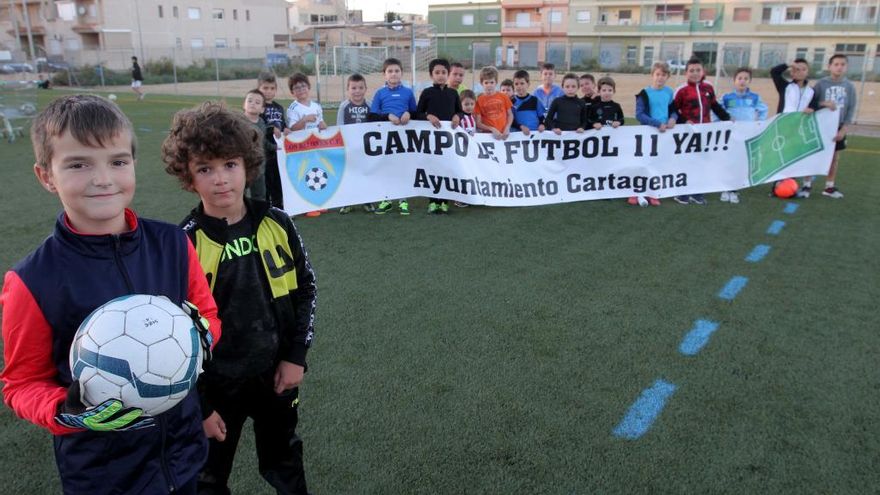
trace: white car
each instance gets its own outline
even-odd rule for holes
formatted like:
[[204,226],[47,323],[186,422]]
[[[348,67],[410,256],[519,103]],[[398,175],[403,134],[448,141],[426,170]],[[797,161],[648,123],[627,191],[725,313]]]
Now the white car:
[[681,60],[670,59],[666,61],[666,62],[670,69],[674,71],[677,70],[684,71],[686,68],[686,62]]

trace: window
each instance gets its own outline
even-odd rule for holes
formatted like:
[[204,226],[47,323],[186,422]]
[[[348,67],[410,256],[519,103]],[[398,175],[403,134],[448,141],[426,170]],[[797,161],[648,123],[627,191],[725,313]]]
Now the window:
[[863,54],[866,49],[866,44],[836,44],[835,53],[852,54]]
[[212,11],[212,18],[216,20],[220,20],[224,19],[224,9],[218,8],[214,8]]
[[803,59],[807,59],[808,48],[803,47],[800,47],[796,48],[796,53],[795,58]]
[[553,24],[560,24],[562,21],[562,13],[561,11],[551,10],[550,13],[550,23]]
[[758,66],[758,68],[764,68],[768,69],[785,62],[787,58],[788,48],[786,43],[761,43],[760,50],[760,56]]
[[224,38],[215,38],[215,48],[226,48],[228,47],[227,40]]
[[163,7],[162,5],[158,5],[158,16],[159,18],[163,18],[164,16]]
[[581,10],[576,12],[576,21],[579,23],[589,23],[591,20],[591,11],[587,10]]
[[621,20],[631,20],[632,16],[632,11],[630,10],[620,10],[618,13],[618,18]]
[[201,38],[192,38],[191,41],[191,48],[195,49],[199,49],[204,48],[204,40]]
[[638,46],[627,46],[626,59],[626,65],[637,65],[637,60]]
[[182,49],[182,38],[178,37],[176,37],[175,41],[175,45],[177,49]]
[[238,20],[238,14],[237,9],[234,9],[232,10],[233,20]]
[[174,18],[178,18],[179,16],[179,11],[177,6],[173,6],[172,9],[172,15]]
[[[235,47],[236,49],[240,49],[240,40],[239,38],[235,38]],[[282,46],[286,46],[286,42],[285,44]]]
[[200,8],[196,8],[190,7],[188,9],[188,18],[192,20],[197,20],[201,18],[201,13]]
[[825,48],[815,48],[814,53],[812,65],[814,69],[821,69],[824,64],[825,52]]
[[701,8],[698,13],[700,21],[714,21],[716,17],[717,13],[715,8]]
[[765,23],[769,23],[771,19],[772,15],[772,8],[768,7],[764,7],[762,11],[762,22]]
[[647,46],[644,48],[643,59],[643,67],[651,67],[653,63],[653,56],[654,46]]
[[250,12],[247,8],[245,11],[246,22],[251,20],[250,16]]
[[65,21],[73,21],[76,17],[76,5],[73,3],[65,3],[57,2],[55,4],[57,8],[57,17]]
[[733,15],[733,22],[749,22],[751,19],[751,8],[747,7],[741,7],[739,8],[734,8]]
[[523,13],[521,12],[516,14],[516,19],[515,23],[516,27],[529,27],[531,22],[529,13]]
[[498,24],[499,20],[498,14],[496,13],[490,13],[485,15],[485,23],[488,24]]
[[797,21],[801,20],[802,14],[802,7],[790,7],[786,9],[785,21]]
[[472,14],[463,14],[462,17],[462,25],[469,26],[473,26],[474,24],[474,15]]

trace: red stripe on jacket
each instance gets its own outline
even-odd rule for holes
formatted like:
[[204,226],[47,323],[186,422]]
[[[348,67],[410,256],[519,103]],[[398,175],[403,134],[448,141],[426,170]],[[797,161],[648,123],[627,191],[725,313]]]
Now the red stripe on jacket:
[[[59,425],[53,420],[66,397],[66,388],[59,385],[56,379],[57,371],[52,355],[52,330],[28,288],[14,271],[8,271],[5,276],[0,302],[3,307],[2,322],[5,367],[0,375],[0,379],[4,384],[3,393],[4,401],[19,417],[49,430],[52,434],[61,435],[80,431]],[[209,322],[214,347],[222,334],[216,306],[193,244],[187,238],[188,252],[188,280],[187,299],[198,307],[201,313]]]

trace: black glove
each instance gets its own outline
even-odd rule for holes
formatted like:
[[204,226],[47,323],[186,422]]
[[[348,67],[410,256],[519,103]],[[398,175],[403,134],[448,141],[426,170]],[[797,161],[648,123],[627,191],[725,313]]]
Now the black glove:
[[192,320],[196,329],[199,333],[203,352],[203,363],[209,362],[212,358],[211,347],[213,343],[213,337],[209,330],[209,322],[199,312],[198,307],[187,300],[181,306],[183,310]]
[[154,418],[144,413],[142,409],[127,407],[118,399],[109,399],[96,406],[88,408],[82,403],[79,382],[75,381],[69,386],[65,401],[61,406],[58,413],[55,417],[56,422],[66,427],[88,429],[94,431],[122,431],[146,428],[154,425]]

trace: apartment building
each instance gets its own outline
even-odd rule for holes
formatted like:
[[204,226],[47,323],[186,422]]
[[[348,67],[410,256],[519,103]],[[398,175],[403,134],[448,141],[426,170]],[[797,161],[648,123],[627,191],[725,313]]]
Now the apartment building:
[[851,72],[861,72],[864,65],[868,70],[880,70],[875,61],[880,30],[877,0],[768,2],[724,1],[714,3],[657,1],[639,2],[620,0],[571,0],[571,11],[568,29],[571,46],[569,55],[572,65],[584,65],[593,59],[604,67],[648,66],[655,60],[685,60],[694,54],[710,64],[720,63],[725,66],[749,65],[753,67],[766,68],[797,57],[808,59],[818,68],[823,66],[832,53],[843,52],[850,56]]
[[284,0],[250,0],[246,2],[227,0],[189,0],[185,3],[177,3],[173,0],[79,0],[73,1],[27,0],[0,3],[0,48],[16,53],[22,58],[29,58],[32,44],[35,57],[62,59],[75,64],[100,62],[114,69],[129,63],[126,57],[133,54],[149,59],[174,54],[184,57],[198,56],[198,51],[242,49],[246,47],[261,47],[286,46],[288,37],[288,2]]
[[502,65],[503,59],[501,26],[502,10],[500,0],[490,2],[466,2],[450,4],[429,5],[428,23],[436,27],[436,44],[438,53],[455,61],[459,61],[468,66],[472,64],[477,67],[489,65]]
[[503,54],[502,58],[504,65],[534,67],[541,60],[564,65],[568,40],[567,30],[569,13],[569,0],[501,0],[503,22],[501,30],[502,36]]
[[[808,59],[816,68],[824,67],[832,53],[846,53],[850,60],[849,66],[852,73],[868,72],[880,74],[880,0],[842,0],[838,1],[806,0],[761,2],[738,0],[695,1],[653,0],[501,0],[500,43],[495,63],[511,66],[533,67],[546,60],[562,67],[578,68],[598,65],[607,69],[646,67],[657,60],[680,62],[695,54],[709,64],[728,67],[743,65],[766,69],[797,57]],[[429,6],[429,22],[437,27],[438,45],[442,53],[445,38],[457,41],[447,43],[464,52],[474,34],[473,25],[463,26],[460,22],[463,16],[476,16],[476,4],[461,3],[448,11],[445,6]]]

